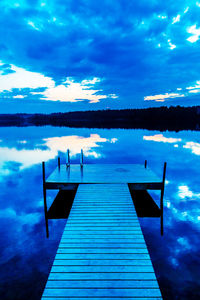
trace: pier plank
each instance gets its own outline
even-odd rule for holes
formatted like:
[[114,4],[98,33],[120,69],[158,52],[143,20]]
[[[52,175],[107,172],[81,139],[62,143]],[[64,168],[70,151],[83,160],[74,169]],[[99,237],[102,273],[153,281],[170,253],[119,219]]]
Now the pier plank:
[[120,289],[116,288],[112,288],[108,289],[109,288],[101,289],[103,288],[79,289],[73,289],[67,288],[69,289],[58,288],[60,289],[52,288],[46,288],[44,292],[44,297],[46,296],[55,297],[53,296],[66,297],[74,297],[75,295],[79,297],[80,298],[84,297],[88,297],[89,294],[91,298],[92,297],[121,297],[125,298],[126,297],[159,297],[160,295],[160,291],[157,287],[157,289],[153,288],[124,288]]
[[162,299],[161,294],[152,264],[134,206],[129,191],[127,184],[85,184],[79,185],[58,249],[42,298],[43,299],[94,299],[143,299]]
[[158,288],[158,284],[157,284],[156,280],[148,280],[144,281],[140,280],[101,280],[73,280],[61,280],[59,281],[49,280],[47,284],[48,289],[49,288],[82,288],[119,288]]
[[[53,300],[51,299],[58,300],[74,300],[79,299],[84,300],[84,299],[101,300],[111,300],[116,299],[114,300],[119,300],[123,299],[122,297],[118,298],[120,297],[92,297],[94,296],[90,297],[80,297],[82,298],[74,296],[72,297],[59,297],[61,296],[57,297],[47,297],[49,296],[45,297],[42,299],[49,300]],[[149,297],[147,298],[148,297],[143,298],[145,297],[133,297],[135,298],[131,297],[132,298],[128,297],[125,297],[126,300],[148,300],[146,299],[151,300],[160,300],[163,298],[161,297]]]
[[51,272],[49,276],[49,280],[92,280],[100,280],[98,281],[105,280],[119,280],[123,281],[130,280],[139,280],[143,281],[150,280],[156,280],[155,273],[149,272],[150,273],[135,272],[127,273],[122,273],[118,272],[112,273],[107,272],[107,273],[102,272],[98,273],[55,273]]

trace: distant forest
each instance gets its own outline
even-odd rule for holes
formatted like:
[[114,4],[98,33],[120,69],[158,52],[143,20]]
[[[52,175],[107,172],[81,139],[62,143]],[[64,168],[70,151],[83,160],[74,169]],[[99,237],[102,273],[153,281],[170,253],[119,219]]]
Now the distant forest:
[[76,127],[99,128],[133,128],[165,131],[166,130],[174,131],[187,130],[200,130],[200,106],[186,107],[177,106],[167,107],[163,106],[158,108],[134,109],[112,110],[84,111],[80,111],[63,113],[41,114],[0,114],[0,126],[44,126],[48,125],[57,126]]

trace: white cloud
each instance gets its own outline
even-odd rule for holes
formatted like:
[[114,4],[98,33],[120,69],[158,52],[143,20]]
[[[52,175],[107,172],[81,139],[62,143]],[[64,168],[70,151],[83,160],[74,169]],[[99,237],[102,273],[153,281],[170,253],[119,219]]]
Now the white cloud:
[[190,90],[189,93],[199,93],[200,91],[199,89],[192,89],[194,90]]
[[15,95],[17,96],[13,96],[13,98],[20,99],[22,99],[26,97],[25,95]]
[[30,21],[27,22],[28,24],[29,25],[33,28],[38,31],[40,30],[35,24],[34,22]]
[[18,143],[23,144],[27,144],[27,140],[19,140]]
[[99,78],[95,77],[92,79],[86,80],[82,80],[81,85],[87,85],[85,86],[92,85],[93,85],[101,81]]
[[98,134],[92,134],[88,137],[74,136],[70,136],[56,137],[44,139],[46,146],[54,152],[54,153],[58,153],[58,151],[65,152],[67,151],[67,147],[69,144],[70,152],[72,156],[80,153],[82,148],[83,149],[84,155],[87,156],[95,156],[95,157],[99,156],[94,149],[95,148],[99,147],[101,146],[97,144],[99,143],[103,143],[108,142],[112,143],[113,139],[110,140],[105,138],[100,137]]
[[191,198],[193,195],[192,191],[189,190],[188,186],[184,185],[183,186],[179,186],[178,189],[178,194],[181,199],[183,199],[187,197]]
[[184,147],[182,148],[190,149],[193,151],[191,152],[197,155],[200,155],[200,143],[194,142],[186,142],[186,144],[182,146]]
[[100,79],[95,78],[92,80],[85,80],[79,83],[72,80],[71,79],[67,79],[64,83],[64,84],[56,86],[49,88],[42,93],[44,96],[44,100],[58,101],[65,102],[74,102],[86,100],[89,100],[90,103],[96,103],[100,101],[102,99],[108,98],[108,96],[107,95],[97,94],[97,93],[102,91],[100,90],[91,89],[91,85],[94,85],[95,83],[100,81]]
[[[34,89],[42,87],[47,89],[43,92],[32,92],[33,95],[44,95],[41,99],[46,100],[66,102],[76,102],[80,101],[87,100],[91,103],[96,103],[103,99],[110,98],[114,99],[119,98],[114,94],[110,94],[106,95],[102,94],[102,90],[93,88],[95,84],[100,82],[101,80],[95,77],[91,79],[87,79],[80,82],[74,82],[74,80],[69,78],[62,84],[56,86],[55,81],[51,78],[35,72],[31,72],[21,68],[11,65],[11,70],[15,72],[4,75],[0,74],[0,81],[1,83],[0,92],[7,91],[12,91],[13,88],[20,89],[27,88]],[[12,97],[14,98],[24,98],[25,95],[18,94]],[[0,62],[0,66],[4,64]]]
[[161,19],[166,19],[168,17],[165,15],[158,15],[158,18]]
[[193,43],[199,40],[200,32],[200,28],[198,28],[197,30],[196,25],[197,24],[193,25],[187,28],[187,32],[193,35],[186,39],[190,42]]
[[183,186],[179,186],[178,189],[178,195],[181,199],[190,198],[190,199],[193,198],[200,198],[200,193],[195,193],[191,191],[187,185],[181,185]]
[[158,142],[170,143],[174,143],[181,142],[181,139],[179,138],[168,138],[164,136],[162,135],[164,134],[156,134],[158,135],[148,136],[143,136],[143,140]]
[[172,40],[168,39],[169,47],[171,50],[172,50],[176,48],[176,45],[171,43],[171,41]]
[[[25,149],[27,141],[23,140],[17,142],[23,145],[24,143],[24,149],[17,149],[14,147],[10,148],[6,147],[0,147],[0,163],[1,175],[6,175],[10,172],[4,168],[5,162],[9,161],[13,161],[21,164],[20,168],[22,169],[42,162],[43,161],[47,161],[57,156],[59,151],[66,153],[68,146],[70,149],[70,155],[73,156],[79,154],[83,148],[84,156],[89,156],[97,158],[103,155],[94,149],[100,147],[100,143],[114,143],[118,140],[115,138],[110,139],[104,138],[97,134],[92,134],[88,137],[76,136],[69,136],[55,137],[44,139],[42,144],[35,146],[35,150]],[[43,147],[45,144],[49,149],[40,149],[41,145]]]
[[200,89],[200,81],[196,81],[196,85],[192,86],[186,87],[187,90],[191,90],[188,92],[193,93],[193,92],[196,93],[196,91],[191,91],[194,90]]
[[172,23],[173,24],[178,23],[176,22],[180,22],[180,19],[181,15],[179,13],[177,16],[173,18]]
[[109,141],[111,141],[111,143],[115,143],[119,140],[117,138],[113,138]]
[[161,94],[149,96],[144,97],[144,100],[147,101],[152,100],[158,102],[163,102],[167,99],[179,97],[183,97],[185,96],[184,94],[172,93],[164,93],[166,94]]
[[[22,68],[17,67],[13,65],[11,65],[11,70],[15,71],[14,72],[6,75],[1,75],[0,73],[0,80],[1,84],[0,87],[0,92],[7,91],[11,91],[15,88],[19,89],[26,88],[33,88],[33,89],[41,87],[47,87],[49,88],[55,85],[54,81],[50,78],[43,75],[39,73],[33,72],[28,71]],[[1,65],[3,65],[2,62]]]
[[0,165],[4,173],[3,163],[7,161],[12,161],[17,162],[22,164],[21,168],[25,168],[41,162],[46,161],[55,157],[56,155],[57,154],[49,150],[44,151],[40,149],[29,150],[25,149],[19,150],[13,147],[13,148],[4,147],[0,147]]

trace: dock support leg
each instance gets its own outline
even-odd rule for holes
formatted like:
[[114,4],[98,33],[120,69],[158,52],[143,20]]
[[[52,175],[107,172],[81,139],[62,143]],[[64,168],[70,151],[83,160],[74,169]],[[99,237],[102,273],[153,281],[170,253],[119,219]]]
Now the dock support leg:
[[67,151],[66,164],[67,168],[70,167],[70,152],[68,148]]
[[46,195],[46,189],[45,187],[43,191],[44,197],[44,203],[45,217],[46,231],[46,237],[49,238],[49,234],[48,223],[47,210]]
[[80,163],[80,167],[83,168],[83,150],[81,148],[81,152]]
[[164,188],[163,186],[161,192],[160,207],[161,214],[160,219],[161,233],[162,237],[164,232],[163,227],[163,200],[164,192]]
[[58,157],[58,168],[60,171],[60,157]]
[[42,162],[43,178],[43,189],[44,205],[45,220],[46,228],[46,237],[49,238],[48,220],[47,213],[47,208],[46,193],[45,178],[45,164],[46,163]]
[[160,218],[161,226],[161,235],[163,236],[164,231],[163,226],[163,209],[164,205],[163,207],[164,190],[165,183],[166,169],[166,161],[164,164],[163,174],[163,178],[161,192],[160,204],[161,218],[160,216],[161,220]]

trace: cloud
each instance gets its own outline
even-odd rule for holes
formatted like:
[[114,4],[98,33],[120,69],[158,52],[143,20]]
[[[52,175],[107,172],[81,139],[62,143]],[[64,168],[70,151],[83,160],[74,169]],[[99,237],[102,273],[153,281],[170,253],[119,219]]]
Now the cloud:
[[149,96],[144,97],[144,100],[147,101],[151,100],[159,102],[164,102],[164,101],[169,99],[171,98],[184,97],[184,94],[174,93],[166,93],[164,94]]
[[143,140],[150,141],[158,142],[171,143],[175,143],[180,142],[183,140],[180,138],[173,138],[169,137],[171,138],[166,137],[161,134],[155,134],[157,135],[149,136],[143,136]]
[[194,90],[190,90],[189,93],[199,93],[200,91],[199,89],[192,89]]
[[195,193],[191,191],[187,185],[182,185],[178,186],[178,196],[182,199],[187,199],[189,198],[191,201],[193,197],[195,201],[197,199],[195,198],[200,198],[200,193]]
[[35,89],[39,87],[51,87],[54,85],[54,81],[50,78],[38,73],[28,71],[22,68],[17,67],[11,64],[10,69],[14,72],[11,72],[5,75],[3,74],[0,75],[0,80],[1,84],[0,88],[0,92],[7,91],[12,91],[12,89],[17,89],[30,88]]
[[191,90],[188,92],[192,92],[192,90],[200,89],[200,81],[196,81],[196,84],[193,86],[186,87],[187,90]]
[[193,43],[194,43],[198,41],[199,40],[200,32],[200,28],[198,28],[197,30],[196,25],[193,25],[187,29],[187,32],[193,35],[186,39],[190,42]]
[[99,143],[111,142],[112,144],[113,140],[109,141],[108,139],[100,137],[98,134],[92,134],[88,137],[74,136],[70,136],[56,137],[44,139],[45,143],[50,150],[56,153],[59,151],[64,152],[66,152],[66,145],[70,145],[70,154],[73,156],[80,153],[82,148],[85,156],[91,156],[98,157],[101,155],[94,151],[94,148],[98,148],[100,146]]
[[[199,79],[199,70],[200,64],[198,58],[199,49],[198,45],[199,33],[199,8],[195,1],[172,1],[168,2],[151,0],[134,2],[121,0],[114,2],[110,0],[106,1],[80,0],[67,2],[63,0],[51,2],[33,1],[20,1],[14,2],[1,1],[0,6],[1,11],[0,24],[0,44],[1,60],[12,67],[4,69],[4,78],[1,86],[1,90],[17,88],[30,88],[45,87],[49,89],[42,94],[28,95],[23,107],[33,107],[32,103],[33,99],[41,100],[45,98],[49,101],[49,110],[61,110],[66,99],[70,99],[73,110],[82,109],[83,102],[85,109],[93,108],[138,107],[156,105],[167,99],[166,104],[180,104],[191,105],[190,99],[191,93],[185,94],[185,96],[175,95],[178,87],[185,89]],[[68,96],[69,86],[65,84],[67,77],[77,85],[75,94],[78,99],[86,101],[76,101]],[[98,77],[99,82],[94,82],[87,91],[83,86],[83,81],[91,80]],[[144,98],[157,96],[164,95],[155,102],[145,102]],[[29,76],[36,76],[37,85],[27,83]],[[198,96],[193,93],[193,102],[198,104]],[[39,110],[41,106],[39,102],[35,101],[35,110]],[[119,100],[113,101],[112,95],[117,95]],[[7,105],[8,98],[2,102]],[[55,101],[53,106],[50,100]],[[17,98],[19,102],[24,99]],[[20,79],[18,75],[25,80]],[[61,99],[60,103],[56,101]]]
[[118,139],[114,138],[108,139],[101,136],[97,134],[91,134],[87,137],[77,136],[78,135],[57,137],[45,138],[33,146],[31,150],[30,147],[26,140],[19,140],[18,143],[20,147],[17,148],[12,146],[10,147],[0,147],[0,165],[3,171],[3,175],[8,175],[8,170],[7,166],[9,166],[8,162],[12,162],[21,170],[36,164],[41,163],[41,161],[46,161],[52,159],[58,155],[58,152],[62,152],[66,153],[68,145],[70,145],[70,155],[73,156],[80,154],[82,148],[84,152],[84,156],[88,156],[98,158],[102,155],[94,148],[99,148],[102,143],[116,143]]
[[200,143],[194,142],[190,141],[192,142],[186,142],[186,144],[182,146],[184,147],[182,148],[190,149],[193,151],[191,152],[197,155],[200,155]]
[[172,25],[173,24],[174,24],[178,22],[180,22],[181,15],[179,14],[175,17],[173,17]]
[[100,81],[98,78],[94,78],[91,80],[83,80],[83,81],[79,83],[69,79],[66,81],[61,85],[55,86],[51,88],[49,88],[43,92],[44,98],[46,100],[59,101],[57,100],[64,102],[76,102],[80,101],[87,100],[91,103],[96,103],[103,99],[110,97],[111,98],[116,98],[118,97],[114,94],[110,95],[106,95],[100,94],[101,90],[95,90],[90,87]]
[[25,95],[17,95],[12,97],[15,99],[15,98],[18,99],[22,99],[26,97]]
[[[110,97],[111,98],[117,98],[116,94],[103,95],[101,89],[93,90],[93,86],[101,81],[99,78],[86,79],[81,81],[80,83],[68,78],[62,85],[57,85],[51,78],[35,72],[31,72],[13,65],[10,65],[9,68],[10,72],[5,73],[5,71],[0,75],[0,79],[1,83],[0,92],[4,92],[4,94],[9,98],[22,99],[29,95],[39,95],[41,99],[54,101],[71,102],[76,102],[80,101],[87,100],[91,103],[96,103],[103,99]],[[22,95],[20,90],[24,90],[27,94]],[[5,64],[2,63],[2,68],[6,69],[4,68]],[[44,91],[40,90],[43,86]],[[11,92],[6,94],[5,91]],[[15,93],[18,92],[18,94]]]

